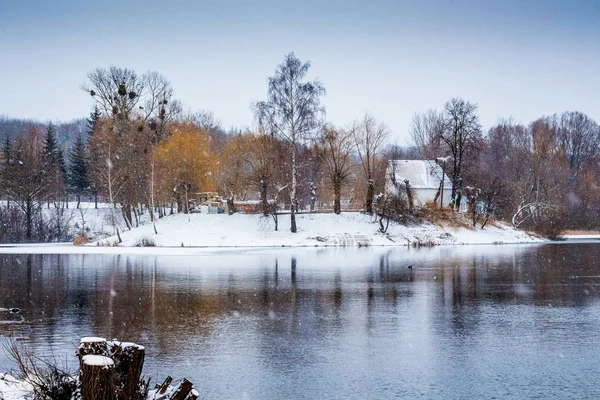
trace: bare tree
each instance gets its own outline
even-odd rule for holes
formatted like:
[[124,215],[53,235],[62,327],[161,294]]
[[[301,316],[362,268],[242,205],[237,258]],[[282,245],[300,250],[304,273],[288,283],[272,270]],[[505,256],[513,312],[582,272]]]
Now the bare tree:
[[376,172],[377,166],[377,160],[383,151],[385,142],[388,136],[388,131],[386,126],[382,123],[378,123],[374,117],[367,113],[362,120],[354,123],[352,130],[357,154],[361,164],[367,186],[365,206],[367,213],[372,214],[373,210],[374,193],[377,176]]
[[431,160],[444,155],[445,151],[442,147],[441,139],[445,130],[444,118],[443,114],[434,110],[428,110],[427,112],[420,114],[417,113],[412,117],[410,129],[410,133],[413,143],[417,150],[421,159]]
[[583,113],[577,112],[566,112],[559,115],[554,115],[548,118],[548,123],[555,131],[555,137],[558,145],[562,147],[570,167],[572,178],[575,178],[583,168],[596,162],[600,152],[600,128],[596,122]]
[[116,203],[121,191],[122,191],[126,181],[122,174],[123,169],[119,165],[123,157],[122,147],[117,146],[117,136],[112,128],[110,120],[99,120],[95,132],[90,141],[89,148],[95,155],[91,162],[92,178],[95,182],[96,187],[100,188],[108,197],[108,202],[110,213],[111,223],[119,241],[121,240],[116,211]]
[[[276,173],[276,166],[281,153],[277,150],[280,145],[275,138],[263,133],[260,133],[251,137],[251,144],[244,156],[250,172],[248,176],[251,183],[259,190],[262,210],[264,217],[277,210],[274,203],[275,209],[269,205],[268,194],[276,189],[271,186],[274,184],[273,179]],[[273,201],[276,201],[276,196]]]
[[[124,182],[115,200],[121,203],[125,223],[130,230],[134,223],[139,225],[139,215],[142,211],[142,203],[153,209],[154,202],[155,184],[154,169],[154,148],[168,137],[167,127],[181,112],[181,104],[173,98],[173,90],[169,81],[159,73],[150,71],[140,76],[133,70],[111,66],[109,69],[98,68],[88,74],[88,82],[81,87],[91,95],[107,121],[105,128],[110,127],[115,136],[112,150],[113,154],[120,153],[119,158],[115,160],[111,174],[121,176]],[[91,159],[96,158],[95,154],[91,153]],[[100,150],[97,146],[91,150]],[[151,218],[154,218],[152,209]],[[103,161],[97,164],[103,165]]]
[[334,197],[334,212],[339,215],[341,211],[341,193],[342,185],[350,175],[353,165],[351,155],[354,145],[352,131],[339,129],[329,127],[323,130],[320,139],[320,146],[324,161],[326,174],[333,187]]
[[141,77],[145,87],[145,106],[140,110],[143,110],[142,119],[147,122],[154,135],[153,142],[155,145],[164,140],[167,133],[165,129],[168,123],[177,119],[182,114],[182,107],[180,101],[174,99],[174,92],[170,82],[162,75],[155,71],[149,71]]
[[322,124],[324,109],[321,105],[321,97],[326,94],[323,85],[317,80],[305,82],[304,79],[310,67],[310,62],[302,63],[292,52],[285,57],[283,64],[279,65],[274,76],[269,78],[268,99],[255,104],[255,112],[260,126],[267,132],[287,142],[291,149],[291,160],[292,176],[290,202],[291,226],[291,232],[297,232],[296,220],[295,216],[298,205],[297,198],[298,170],[297,159],[299,146],[307,141],[318,129]]
[[223,132],[222,123],[214,114],[213,112],[206,110],[199,110],[195,112],[189,112],[185,115],[183,119],[192,123],[198,128],[206,131],[212,134],[216,132]]
[[32,240],[34,217],[40,212],[41,204],[49,189],[50,180],[46,178],[44,169],[43,154],[43,141],[42,136],[38,130],[34,127],[30,126],[26,134],[22,134],[17,137],[12,147],[12,154],[13,162],[8,164],[3,174],[7,192],[9,198],[12,199],[23,212],[25,216],[26,240]]
[[455,208],[459,206],[461,198],[462,174],[467,155],[474,147],[478,145],[478,140],[482,138],[481,131],[481,127],[477,113],[477,105],[464,100],[460,98],[453,98],[445,104],[444,111],[444,124],[445,128],[441,139],[446,145],[452,158],[451,173],[452,188],[451,197],[451,201]]
[[248,171],[246,159],[249,152],[251,139],[250,135],[239,134],[230,136],[221,154],[219,165],[220,164],[218,179],[220,191],[227,193],[227,199],[228,211],[230,215],[236,212],[234,200],[244,200],[248,189]]
[[81,88],[92,96],[103,114],[103,115],[123,120],[128,120],[133,117],[137,113],[138,107],[137,107],[144,89],[144,82],[133,70],[111,66],[108,70],[100,68],[93,71],[88,74],[88,83],[81,86]]

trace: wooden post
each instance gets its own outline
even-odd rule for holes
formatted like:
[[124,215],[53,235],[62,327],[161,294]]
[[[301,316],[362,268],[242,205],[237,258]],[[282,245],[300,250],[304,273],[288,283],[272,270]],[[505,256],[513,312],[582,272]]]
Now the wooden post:
[[177,389],[171,397],[170,400],[185,400],[188,395],[192,390],[193,389],[193,385],[191,381],[190,381],[185,378],[183,378]]
[[165,380],[162,385],[156,385],[155,389],[157,389],[158,390],[158,394],[164,394],[173,380],[174,379],[170,376],[168,376]]
[[199,393],[194,389],[192,389],[189,394],[187,398],[184,400],[194,400],[198,399],[199,395]]
[[82,400],[116,400],[116,378],[114,365],[114,361],[109,357],[97,355],[86,355],[81,358],[80,379]]

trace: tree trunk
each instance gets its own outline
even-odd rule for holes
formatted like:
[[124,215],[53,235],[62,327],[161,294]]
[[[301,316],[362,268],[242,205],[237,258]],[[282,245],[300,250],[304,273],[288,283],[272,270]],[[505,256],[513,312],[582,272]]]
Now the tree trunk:
[[338,179],[334,179],[334,213],[336,214],[340,214],[341,212],[341,183]]
[[437,202],[440,197],[440,195],[442,196],[442,200],[440,200],[440,208],[443,208],[443,192],[442,194],[443,186],[443,180],[438,187],[438,188],[434,197],[433,204],[434,204],[434,208],[437,208]]
[[31,199],[27,199],[26,204],[26,238],[28,241],[30,240],[32,235],[33,213],[33,206],[32,201]]
[[487,214],[486,213],[485,218],[481,226],[481,230],[482,228],[483,230],[486,225],[490,217],[490,216],[491,215]]
[[[176,198],[175,198],[177,206],[177,213],[178,213],[182,212],[183,206],[182,208],[182,203],[181,196],[178,191],[176,194]],[[171,203],[171,214],[173,214],[173,203]]]
[[122,205],[122,214],[124,218],[128,230],[132,230],[132,222],[131,209],[131,205],[128,203]]
[[290,210],[291,226],[291,232],[296,234],[297,230],[296,221],[296,217],[297,197],[296,199],[297,193],[297,174],[296,155],[296,151],[294,147],[292,150],[292,175],[291,200]]
[[278,231],[278,216],[276,206],[271,214],[271,215],[274,221],[275,227],[274,225],[274,230],[277,231]]
[[367,194],[366,203],[366,212],[371,215],[372,215],[373,211],[373,207],[374,189],[374,183],[373,179],[369,179],[368,182]]
[[455,202],[456,200],[455,207],[458,210],[456,211],[460,211],[460,207],[462,198],[462,180],[460,177],[458,180],[458,185],[456,193],[456,197]]
[[[152,147],[151,154],[151,170],[150,191],[150,202],[149,206],[150,214],[150,218],[151,222],[154,222],[154,208],[155,210],[154,194],[155,188],[154,190],[155,183],[154,172],[155,168],[154,155],[154,147]],[[156,227],[155,230],[156,232]]]
[[136,227],[139,227],[139,223],[138,210],[137,212],[136,207],[133,207],[133,215],[134,213]]
[[268,216],[269,212],[269,206],[267,198],[267,185],[266,181],[262,180],[261,179],[260,194],[261,201],[263,214],[264,216]]
[[478,214],[477,213],[477,200],[475,199],[470,199],[468,196],[467,198],[468,200],[472,200],[469,204],[469,208],[471,209],[472,217],[472,222],[474,228],[476,226]]
[[185,195],[184,214],[188,214],[189,210],[189,205],[188,192],[188,188],[186,187],[185,191]]

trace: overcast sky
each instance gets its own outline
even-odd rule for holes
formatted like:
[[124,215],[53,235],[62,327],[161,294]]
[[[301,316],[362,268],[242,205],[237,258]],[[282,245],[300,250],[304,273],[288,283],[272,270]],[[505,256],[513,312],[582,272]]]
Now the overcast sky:
[[500,118],[512,116],[516,121],[527,123],[540,116],[570,110],[583,111],[600,123],[600,1],[555,0],[385,1],[320,0],[314,1],[135,1],[113,0],[34,1],[0,0],[0,115],[41,120],[67,120],[88,115],[92,105],[91,97],[79,89],[91,69],[113,66],[132,68],[140,73],[150,69],[161,73],[170,80],[186,109],[206,109],[214,112],[226,128],[252,126],[251,102],[266,99],[267,81],[288,52],[294,52],[299,59],[311,62],[310,78],[319,78],[328,92],[324,99],[328,119],[336,125],[347,125],[368,111],[389,126],[393,140],[405,145],[412,114],[439,107],[456,95],[478,104],[482,124],[486,130]]

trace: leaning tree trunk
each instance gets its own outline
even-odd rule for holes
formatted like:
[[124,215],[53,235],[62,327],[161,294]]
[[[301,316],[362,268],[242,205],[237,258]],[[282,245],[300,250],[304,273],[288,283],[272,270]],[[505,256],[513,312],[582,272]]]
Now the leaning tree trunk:
[[434,208],[437,208],[437,202],[440,197],[441,194],[442,198],[440,201],[440,208],[443,208],[443,192],[442,194],[443,186],[443,180],[442,180],[439,185],[433,200]]
[[123,217],[127,226],[128,230],[132,230],[132,217],[131,213],[132,213],[131,209],[131,205],[130,203],[126,203],[124,204],[123,204],[121,209]]

